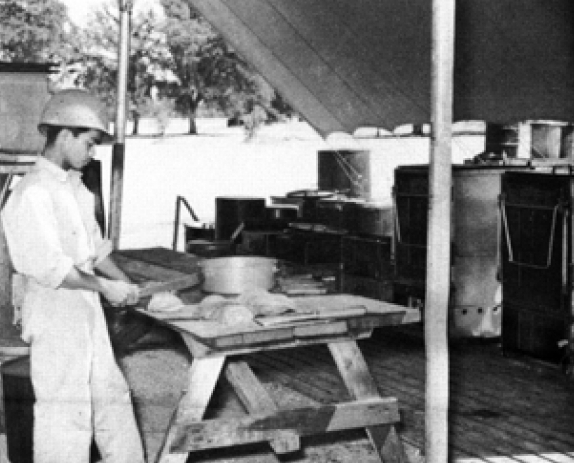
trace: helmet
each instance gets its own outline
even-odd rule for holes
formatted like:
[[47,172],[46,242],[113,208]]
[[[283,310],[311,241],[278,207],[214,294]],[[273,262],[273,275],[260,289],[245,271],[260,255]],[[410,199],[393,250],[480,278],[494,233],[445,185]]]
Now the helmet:
[[108,124],[109,123],[106,109],[100,100],[86,91],[79,89],[67,89],[54,94],[46,104],[43,110],[38,127],[41,133],[45,133],[46,126],[74,127],[100,130],[107,141],[111,140],[112,136],[109,131]]

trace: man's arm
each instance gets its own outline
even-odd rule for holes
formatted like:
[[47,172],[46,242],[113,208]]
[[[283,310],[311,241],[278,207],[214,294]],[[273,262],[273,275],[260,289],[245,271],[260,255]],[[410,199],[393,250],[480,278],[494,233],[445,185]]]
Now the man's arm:
[[120,269],[114,261],[112,257],[108,255],[96,265],[96,270],[106,277],[114,281],[125,283],[129,285],[130,290],[124,304],[131,305],[135,305],[139,300],[139,289],[137,285],[131,283],[131,281],[127,274]]
[[61,283],[60,287],[70,289],[79,289],[95,291],[101,294],[113,305],[117,305],[136,304],[139,298],[139,292],[137,286],[120,279],[110,279],[90,274],[76,268],[72,267]]
[[116,280],[120,280],[129,283],[131,282],[130,278],[118,267],[111,256],[108,256],[96,264],[96,270],[103,275],[111,279]]

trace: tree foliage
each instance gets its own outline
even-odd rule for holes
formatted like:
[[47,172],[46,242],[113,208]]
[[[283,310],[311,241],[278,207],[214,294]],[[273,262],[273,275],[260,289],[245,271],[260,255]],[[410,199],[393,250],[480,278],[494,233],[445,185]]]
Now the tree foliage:
[[[99,26],[84,29],[81,40],[77,41],[76,52],[76,62],[81,64],[81,70],[77,75],[76,84],[89,88],[96,93],[112,107],[117,98],[118,59],[119,35],[120,31],[118,1],[108,0],[92,12],[91,23]],[[131,27],[130,52],[128,68],[128,97],[131,114],[137,119],[141,114],[148,115],[154,111],[153,105],[150,101],[150,89],[154,83],[154,70],[159,69],[168,58],[168,51],[165,45],[163,35],[157,31],[160,20],[152,9],[132,14]]]
[[166,18],[163,28],[171,55],[170,67],[180,81],[176,96],[176,106],[179,111],[190,116],[190,133],[195,133],[193,121],[200,103],[229,117],[241,118],[257,125],[270,114],[277,116],[272,104],[275,98],[275,92],[224,40],[196,10],[183,0],[160,0],[165,12]]
[[[137,120],[139,116],[160,116],[173,106],[178,113],[190,117],[189,133],[196,133],[195,121],[200,105],[212,114],[224,115],[240,122],[251,132],[270,117],[277,118],[289,109],[262,77],[256,73],[246,61],[242,59],[186,0],[157,0],[162,9],[159,14],[150,6],[147,10],[135,9],[131,17],[131,38],[129,62],[128,93],[131,115]],[[94,9],[88,25],[84,28],[78,28],[70,22],[65,5],[59,0],[0,0],[0,60],[60,64],[60,72],[52,79],[57,87],[78,86],[88,88],[107,102],[110,110],[115,109],[117,100],[119,21],[119,0],[107,0]],[[152,98],[151,88],[159,89],[159,98]]]
[[69,20],[66,6],[58,0],[0,0],[0,60],[12,62],[34,62],[39,63],[60,62],[67,57],[69,52],[68,42],[68,34],[74,29]]

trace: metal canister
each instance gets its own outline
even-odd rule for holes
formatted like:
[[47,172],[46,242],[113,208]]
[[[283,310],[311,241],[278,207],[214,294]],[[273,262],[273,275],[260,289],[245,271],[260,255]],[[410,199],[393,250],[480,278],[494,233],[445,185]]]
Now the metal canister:
[[[35,399],[30,373],[30,356],[21,356],[4,362],[0,367],[2,382],[7,446],[9,461],[16,463],[33,463],[33,410]],[[93,441],[90,450],[90,463],[102,460],[94,441]]]
[[229,240],[233,234],[242,223],[250,220],[260,220],[265,219],[266,213],[265,204],[265,198],[249,197],[216,197],[216,212],[215,235],[216,240]]
[[14,358],[1,365],[5,422],[9,461],[25,463],[32,463],[33,407],[35,399],[30,376],[29,356]]

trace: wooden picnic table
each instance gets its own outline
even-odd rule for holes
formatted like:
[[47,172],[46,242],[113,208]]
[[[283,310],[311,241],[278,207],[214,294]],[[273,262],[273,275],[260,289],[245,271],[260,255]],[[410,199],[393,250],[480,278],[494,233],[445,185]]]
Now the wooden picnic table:
[[[164,437],[162,447],[156,458],[157,463],[185,462],[190,452],[267,441],[273,450],[268,457],[277,461],[276,455],[299,450],[301,436],[358,428],[364,428],[379,458],[386,463],[402,463],[406,460],[396,427],[400,420],[398,401],[393,397],[381,397],[356,340],[370,337],[374,328],[419,321],[418,310],[354,295],[334,294],[293,298],[296,303],[323,315],[316,319],[292,321],[264,326],[254,321],[234,326],[227,326],[215,321],[186,319],[186,306],[175,312],[150,312],[143,309],[139,311],[180,334],[193,358],[188,370],[188,384],[179,401]],[[322,344],[327,346],[351,398],[346,402],[295,409],[279,409],[244,358],[252,353]],[[230,418],[203,419],[217,383],[223,377],[228,381],[248,413],[242,418]],[[347,316],[338,316],[341,310],[350,307],[364,307],[363,313]]]

